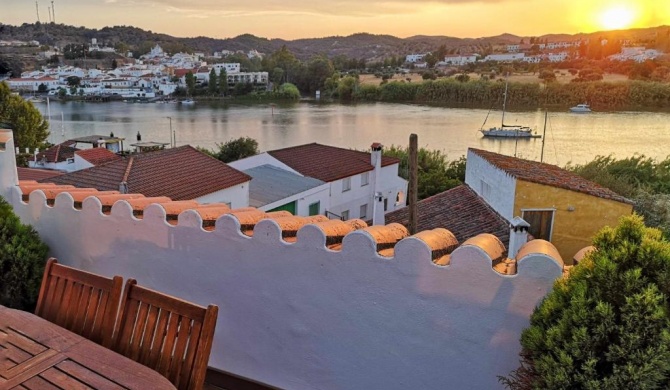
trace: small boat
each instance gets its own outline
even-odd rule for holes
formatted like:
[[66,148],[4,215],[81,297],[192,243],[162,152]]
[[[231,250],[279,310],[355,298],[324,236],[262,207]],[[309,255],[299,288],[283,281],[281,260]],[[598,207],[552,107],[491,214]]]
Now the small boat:
[[504,123],[506,108],[506,101],[508,89],[508,83],[506,79],[502,111],[502,121],[500,127],[492,127],[486,130],[483,129],[483,125],[479,131],[483,134],[484,137],[509,138],[541,138],[541,136],[534,133],[530,127],[518,125],[505,125]]
[[570,108],[570,111],[576,113],[582,113],[593,112],[588,104],[579,104],[575,106]]
[[179,103],[186,105],[191,105],[195,104],[195,101],[191,99],[187,99],[183,100]]
[[47,100],[37,96],[32,96],[25,99],[26,101],[34,103],[45,103],[46,101]]

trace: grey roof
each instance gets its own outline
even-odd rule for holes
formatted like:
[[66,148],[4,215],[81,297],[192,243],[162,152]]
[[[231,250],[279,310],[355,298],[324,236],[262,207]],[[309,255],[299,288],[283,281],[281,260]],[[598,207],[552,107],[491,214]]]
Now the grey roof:
[[249,189],[249,205],[252,207],[260,207],[300,193],[319,186],[326,183],[320,180],[308,177],[304,177],[299,175],[271,165],[267,164],[242,171],[252,177]]

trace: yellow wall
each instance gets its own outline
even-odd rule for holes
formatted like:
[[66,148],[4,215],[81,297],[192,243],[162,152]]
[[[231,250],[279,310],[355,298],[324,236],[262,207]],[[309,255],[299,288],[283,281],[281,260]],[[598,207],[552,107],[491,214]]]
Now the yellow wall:
[[[554,221],[551,242],[556,246],[564,260],[565,264],[572,264],[572,258],[580,249],[591,244],[591,240],[594,234],[604,226],[615,226],[621,216],[632,214],[632,205],[618,202],[582,193],[535,183],[517,180],[514,208],[514,216],[522,216],[522,209],[540,209],[555,208]],[[568,208],[575,209],[568,212]]]

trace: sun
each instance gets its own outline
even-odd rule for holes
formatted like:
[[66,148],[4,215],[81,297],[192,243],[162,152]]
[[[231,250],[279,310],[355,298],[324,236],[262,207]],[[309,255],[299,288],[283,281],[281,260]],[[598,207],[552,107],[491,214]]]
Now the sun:
[[600,13],[599,20],[601,26],[608,30],[617,29],[623,29],[631,26],[635,19],[635,12],[632,8],[621,5],[617,6],[613,6],[606,9]]

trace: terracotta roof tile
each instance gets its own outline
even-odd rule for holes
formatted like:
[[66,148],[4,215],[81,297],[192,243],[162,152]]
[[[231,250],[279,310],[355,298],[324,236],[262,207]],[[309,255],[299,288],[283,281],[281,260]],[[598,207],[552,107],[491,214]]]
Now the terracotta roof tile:
[[631,200],[617,194],[611,190],[601,186],[567,170],[561,168],[557,166],[503,155],[478,149],[470,148],[469,150],[486,160],[493,165],[514,177],[520,180],[561,188],[619,202],[633,204]]
[[76,151],[75,154],[80,157],[92,164],[92,165],[97,166],[111,161],[115,161],[120,159],[121,157],[113,152],[105,148],[101,147],[96,147],[98,148],[94,148]]
[[69,184],[79,187],[91,187],[100,190],[118,190],[121,182],[126,181],[129,193],[141,193],[148,197],[167,196],[174,200],[190,200],[246,182],[250,180],[249,176],[230,167],[226,164],[207,155],[188,145],[176,148],[125,157],[105,164],[74,172],[47,180],[59,184]]
[[[452,232],[458,241],[462,243],[468,239],[483,233],[490,233],[498,237],[507,246],[509,242],[509,231],[508,222],[496,212],[467,185],[462,185],[452,189],[422,200],[418,202],[417,207],[418,231],[432,230],[438,228],[444,228]],[[406,207],[386,214],[385,219],[387,224],[395,222],[407,226],[409,219],[409,209]]]
[[38,161],[44,160],[47,162],[54,163],[66,161],[69,158],[73,158],[75,152],[80,149],[73,147],[74,143],[73,141],[67,141],[60,144],[55,145],[37,154],[36,159]]
[[[370,153],[325,145],[313,143],[267,152],[273,157],[303,175],[321,180],[325,182],[330,182],[365,172],[373,170]],[[398,158],[388,157],[382,157],[382,166],[386,166],[401,162]]]
[[31,168],[21,167],[17,167],[18,176],[19,180],[41,180],[50,178],[61,175],[65,173],[57,170],[52,170]]

